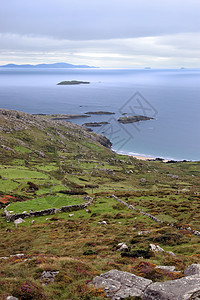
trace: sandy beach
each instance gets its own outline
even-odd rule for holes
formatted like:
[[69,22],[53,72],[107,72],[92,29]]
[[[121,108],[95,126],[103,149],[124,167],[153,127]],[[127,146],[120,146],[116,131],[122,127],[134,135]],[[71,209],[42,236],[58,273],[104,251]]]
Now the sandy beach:
[[155,158],[151,157],[147,157],[139,155],[129,155],[140,160],[146,160],[144,161],[149,160],[155,160]]

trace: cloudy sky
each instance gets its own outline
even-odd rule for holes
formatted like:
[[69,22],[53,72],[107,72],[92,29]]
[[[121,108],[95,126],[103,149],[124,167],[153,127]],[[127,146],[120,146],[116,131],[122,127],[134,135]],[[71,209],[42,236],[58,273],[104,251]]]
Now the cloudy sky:
[[29,63],[33,64],[42,63],[67,62],[75,64],[86,64],[102,67],[139,68],[148,66],[157,68],[168,67],[200,67],[200,0],[91,0],[9,0],[5,1],[1,0],[0,19],[0,64],[13,63]]

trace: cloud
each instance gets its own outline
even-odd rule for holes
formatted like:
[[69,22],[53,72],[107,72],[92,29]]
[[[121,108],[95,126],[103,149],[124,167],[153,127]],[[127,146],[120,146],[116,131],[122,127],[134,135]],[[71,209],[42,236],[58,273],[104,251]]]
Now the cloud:
[[24,34],[32,34],[36,35],[49,36],[60,39],[77,40],[89,40],[102,39],[125,38],[149,36],[186,32],[196,32],[199,28],[199,13],[200,5],[199,1],[191,0],[169,0],[164,2],[159,0],[99,0],[87,0],[83,1],[79,0],[36,0],[32,1],[22,0],[9,0],[1,4],[0,19],[0,24],[1,32],[7,33]]
[[41,62],[47,59],[52,62],[59,61],[69,61],[73,63],[81,62],[82,63],[87,62],[103,67],[136,67],[148,65],[156,67],[161,63],[165,65],[176,66],[188,65],[188,61],[196,67],[197,62],[200,58],[199,47],[200,49],[200,34],[196,33],[185,34],[137,38],[121,39],[76,41],[66,40],[62,40],[44,37],[28,36],[21,36],[13,34],[0,34],[0,43],[5,48],[0,51],[1,58],[5,54],[5,58],[11,57],[16,58],[21,56],[27,62],[33,60],[36,62]]
[[162,66],[200,66],[199,60],[200,56],[200,21],[199,14],[200,4],[199,0],[170,0],[163,2],[159,0],[94,0],[72,0],[36,0],[32,1],[22,0],[10,0],[2,3],[0,13],[0,63],[13,62],[21,63],[67,61],[73,63],[86,63],[106,67],[129,67],[149,65],[153,67]]

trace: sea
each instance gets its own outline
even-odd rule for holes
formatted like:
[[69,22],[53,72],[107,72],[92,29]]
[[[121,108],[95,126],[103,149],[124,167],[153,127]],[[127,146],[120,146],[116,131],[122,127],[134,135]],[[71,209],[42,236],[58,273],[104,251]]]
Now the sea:
[[[106,136],[111,140],[113,150],[119,153],[131,155],[139,155],[177,160],[187,160],[196,161],[200,160],[200,69],[124,69],[103,69],[99,68],[77,69],[62,69],[12,68],[0,68],[0,108],[12,109],[26,112],[32,114],[84,114],[99,111],[109,112],[113,114],[91,114],[86,118],[76,118],[69,121],[81,125],[87,122],[108,122],[100,127],[92,127],[93,131]],[[144,115],[154,119],[128,124],[121,124],[118,120],[121,116]],[[56,85],[61,81],[67,81],[74,80],[89,81],[91,84],[71,85]]]

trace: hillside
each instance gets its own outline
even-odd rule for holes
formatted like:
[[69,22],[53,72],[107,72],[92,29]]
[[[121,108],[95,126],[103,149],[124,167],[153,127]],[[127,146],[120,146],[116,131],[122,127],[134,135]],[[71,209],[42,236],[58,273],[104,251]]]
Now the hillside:
[[[200,187],[200,162],[186,162],[166,163],[159,161],[141,161],[131,157],[116,154],[110,150],[111,144],[109,140],[102,136],[88,131],[83,127],[61,120],[53,120],[52,116],[35,115],[3,109],[0,109],[0,202],[1,208],[0,231],[1,240],[0,251],[0,300],[12,295],[20,299],[103,299],[105,294],[102,288],[92,288],[88,284],[94,277],[113,269],[129,272],[157,282],[173,279],[181,278],[186,267],[193,263],[200,263],[200,236],[199,213]],[[9,204],[7,210],[11,216],[18,213],[26,221],[14,226],[15,216],[10,223],[5,220],[4,208]],[[42,277],[44,271],[55,272],[54,280],[48,281]],[[175,272],[155,268],[159,266],[175,266]],[[165,251],[155,251],[149,248],[150,244],[158,245]],[[119,251],[118,243],[125,243],[128,247]],[[46,211],[44,215],[35,216],[37,211]],[[76,210],[74,208],[85,203],[89,205]],[[72,206],[69,211],[61,208]],[[47,214],[47,210],[53,214]]]

